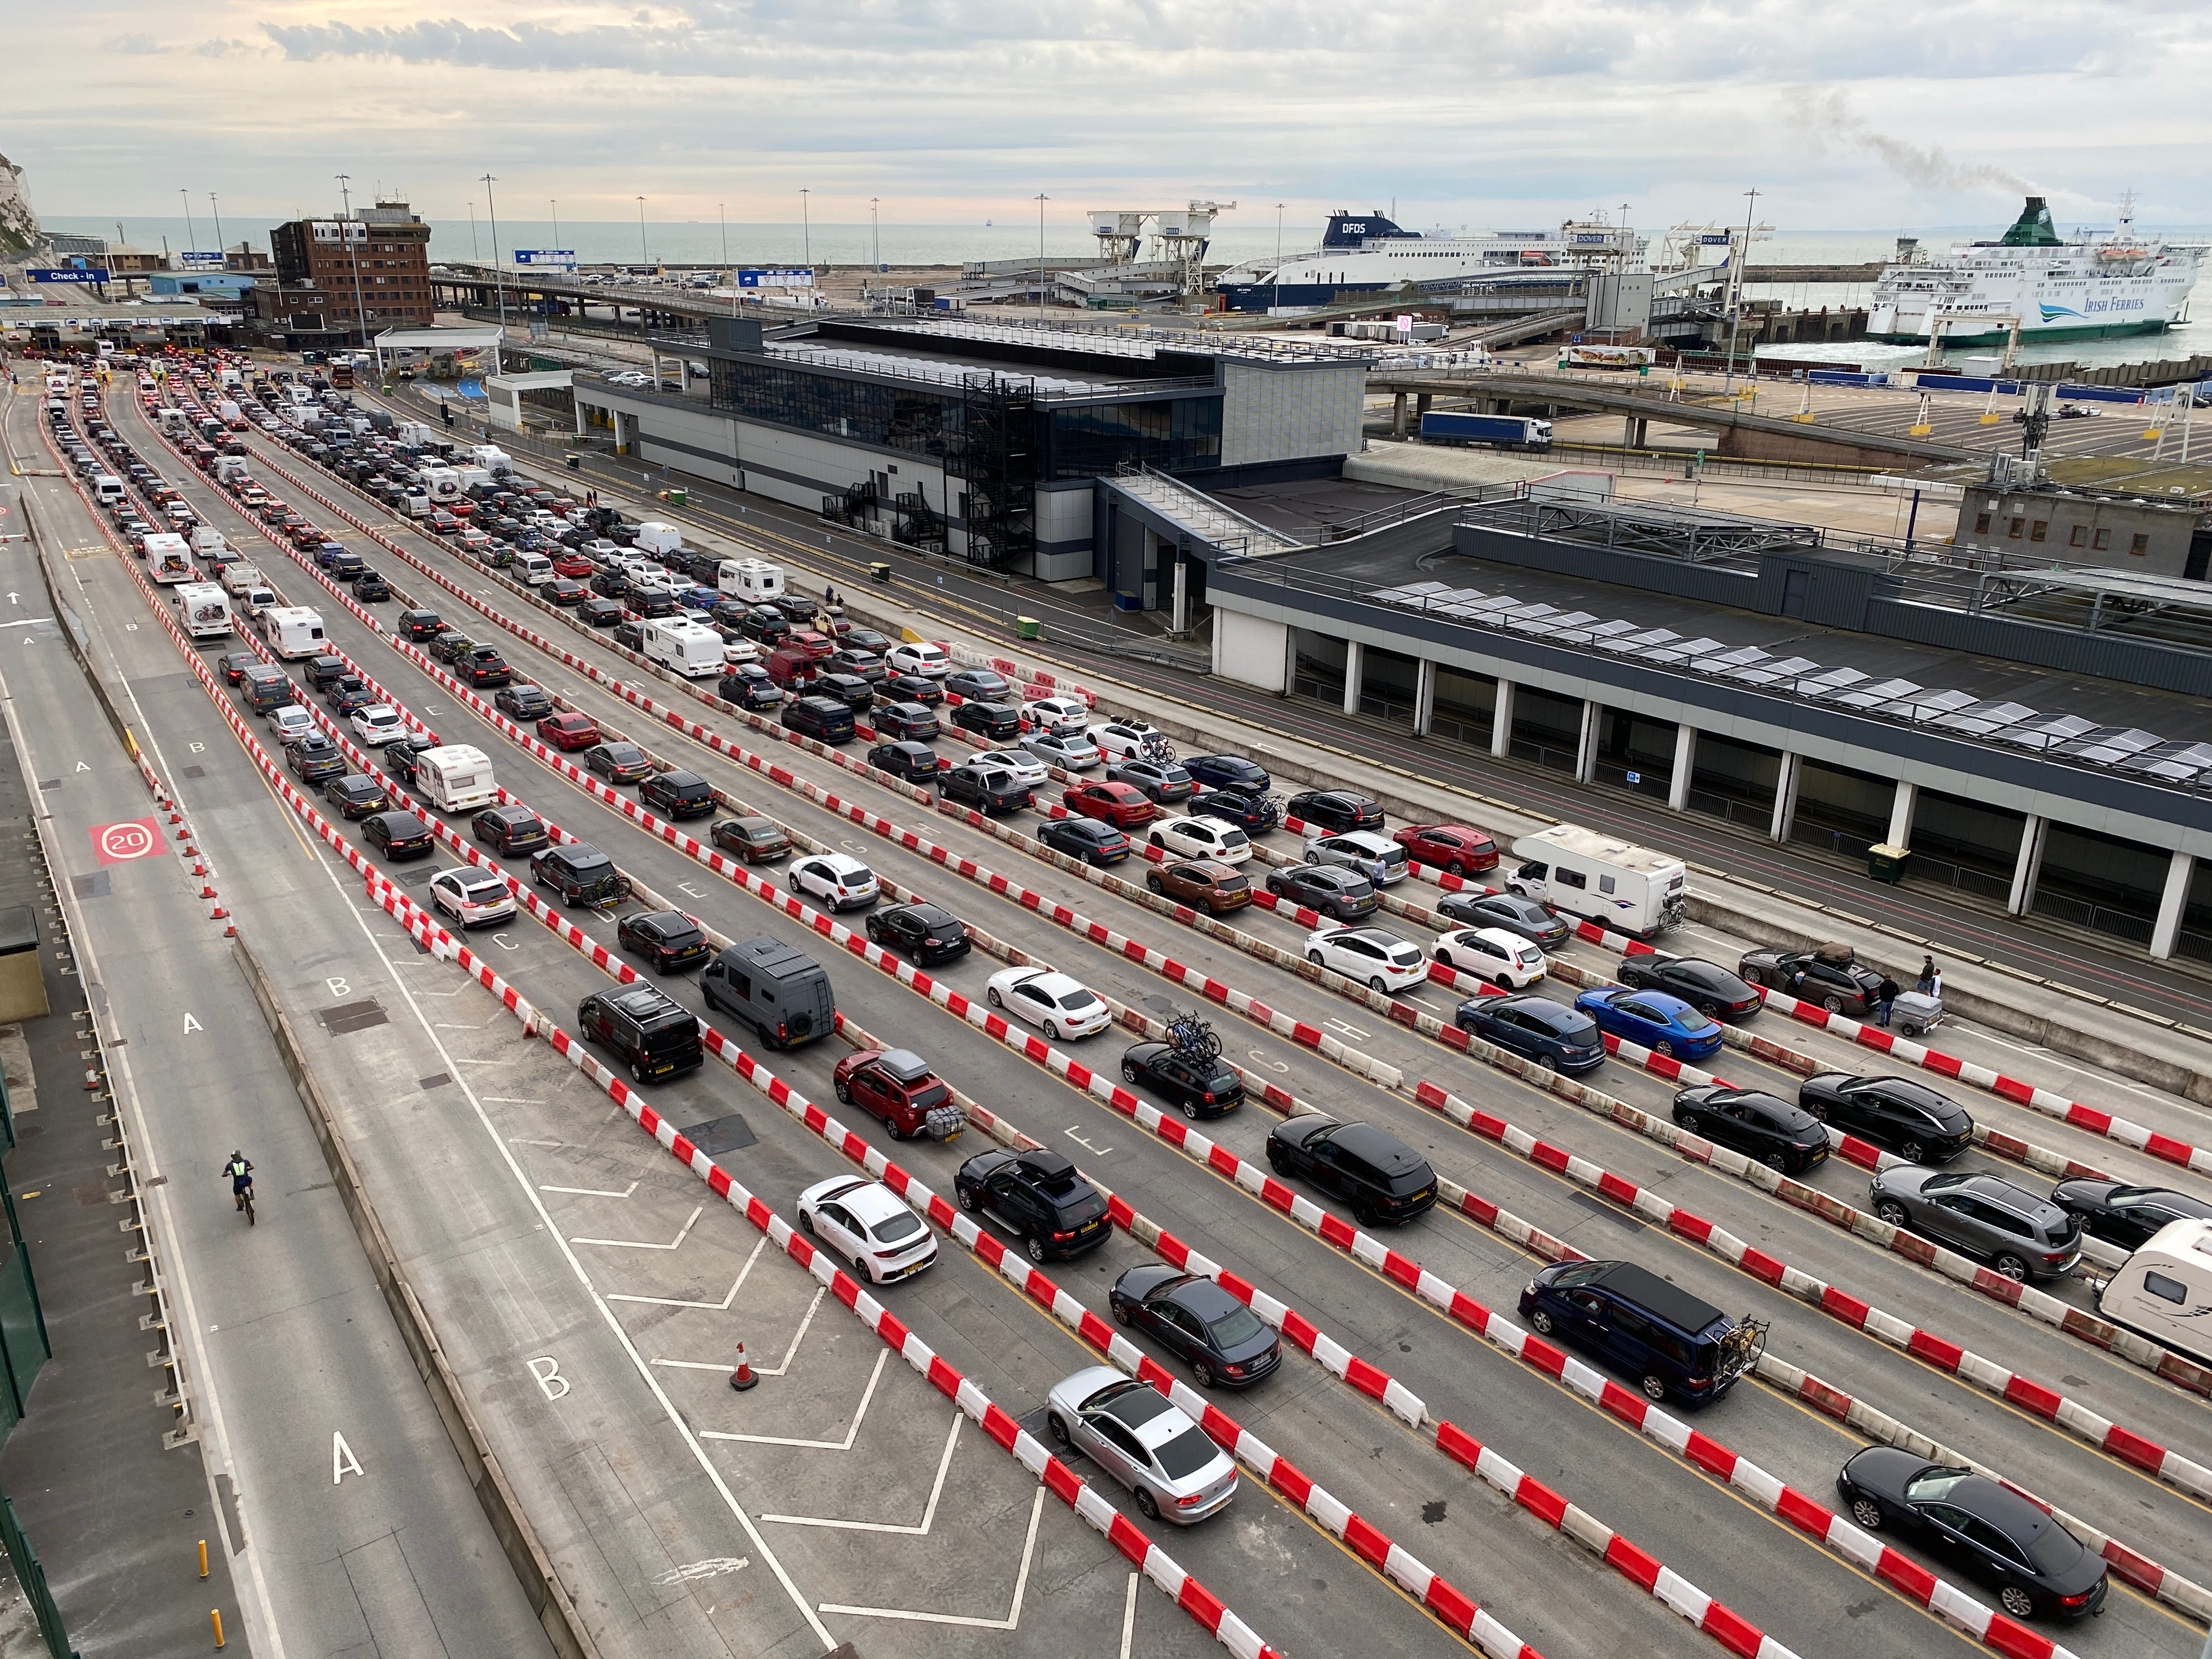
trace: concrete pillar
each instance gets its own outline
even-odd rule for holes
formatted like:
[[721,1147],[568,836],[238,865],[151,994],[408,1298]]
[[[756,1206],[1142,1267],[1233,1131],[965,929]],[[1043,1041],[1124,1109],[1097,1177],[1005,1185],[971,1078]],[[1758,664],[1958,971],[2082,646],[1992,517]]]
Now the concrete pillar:
[[1588,783],[1593,775],[1603,706],[1594,699],[1586,699],[1583,702],[1576,764],[1575,776],[1577,782]]
[[2149,955],[2160,959],[2172,957],[2193,876],[2195,860],[2192,854],[2177,849],[2172,854],[2149,945]]
[[2043,852],[2047,820],[2039,816],[2030,815],[2025,819],[2012,884],[2007,903],[2008,914],[2017,915],[2025,914],[2033,902]]
[[1171,623],[1173,635],[1178,638],[1185,636],[1189,629],[1187,580],[1188,562],[1179,556],[1174,565],[1173,575]]
[[1779,842],[1788,837],[1794,819],[1802,757],[1795,752],[1784,750],[1778,778],[1775,804],[1770,827],[1770,838]]
[[1347,641],[1343,702],[1343,712],[1347,714],[1358,714],[1364,671],[1364,645],[1359,641]]
[[1509,751],[1514,718],[1513,708],[1515,684],[1501,677],[1498,681],[1494,705],[1491,750],[1493,757],[1504,757]]
[[1414,735],[1425,737],[1429,734],[1432,725],[1437,665],[1433,660],[1423,659],[1418,661],[1413,726]]
[[1417,393],[1415,410],[1416,417],[1423,416],[1430,411],[1433,400],[1433,394],[1427,392]]
[[1678,812],[1685,810],[1695,761],[1697,728],[1686,722],[1680,722],[1678,726],[1668,803],[1669,809]]
[[1392,435],[1401,439],[1406,434],[1407,424],[1407,395],[1403,390],[1395,393],[1392,422]]
[[1917,785],[1900,779],[1896,785],[1886,844],[1900,848],[1909,848],[1913,817],[1917,807]]

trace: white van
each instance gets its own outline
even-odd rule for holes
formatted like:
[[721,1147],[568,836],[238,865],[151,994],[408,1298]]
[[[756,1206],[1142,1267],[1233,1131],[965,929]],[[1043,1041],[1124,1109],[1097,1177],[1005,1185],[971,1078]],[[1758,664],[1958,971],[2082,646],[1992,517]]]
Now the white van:
[[288,659],[299,659],[323,653],[326,642],[322,620],[315,611],[302,606],[278,605],[266,609],[258,619],[262,634],[277,656]]
[[515,556],[512,568],[514,574],[526,584],[534,586],[540,586],[552,579],[554,573],[552,562],[546,555],[535,552],[525,552]]
[[222,574],[222,585],[227,592],[234,596],[243,596],[256,587],[264,585],[264,580],[261,573],[253,565],[240,563],[228,566]]
[[228,598],[222,587],[212,583],[191,582],[175,586],[174,601],[179,618],[194,641],[228,638],[234,630]]
[[120,478],[112,474],[102,472],[94,474],[91,481],[93,492],[96,502],[102,507],[112,506],[123,501],[125,493],[125,487]]
[[677,527],[660,521],[644,521],[637,526],[632,545],[636,551],[654,557],[678,550],[683,544],[682,534]]
[[417,757],[416,778],[420,792],[441,811],[448,813],[471,811],[496,803],[498,789],[489,757],[474,745],[453,744],[424,750]]
[[647,659],[683,676],[694,678],[720,675],[724,661],[722,637],[715,629],[684,618],[647,622],[643,623],[641,652]]
[[190,542],[196,556],[204,558],[220,554],[227,550],[227,544],[222,532],[211,526],[199,524],[190,532]]
[[1523,862],[1504,879],[1507,890],[1547,905],[1555,911],[1597,921],[1611,928],[1642,937],[1679,925],[1685,914],[1686,872],[1682,861],[1573,824],[1559,824],[1515,841],[1510,850]]
[[2100,1316],[2207,1365],[2212,1365],[2212,1220],[2178,1219],[2166,1224],[2116,1270],[2097,1297]]
[[720,592],[750,605],[765,604],[785,591],[785,574],[782,567],[764,560],[750,557],[722,561],[718,568],[716,585]]

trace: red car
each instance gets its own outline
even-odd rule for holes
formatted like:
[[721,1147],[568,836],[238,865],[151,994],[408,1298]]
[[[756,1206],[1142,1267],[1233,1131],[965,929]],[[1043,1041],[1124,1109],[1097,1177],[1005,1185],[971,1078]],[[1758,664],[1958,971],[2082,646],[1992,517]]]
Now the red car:
[[[928,1128],[931,1112],[945,1108],[954,1122],[957,1122],[957,1109],[951,1106],[950,1091],[920,1057],[909,1050],[866,1050],[849,1054],[837,1063],[832,1078],[839,1101],[857,1104],[885,1122],[894,1140],[910,1138]],[[955,1127],[939,1137],[948,1140],[959,1132]]]
[[1125,830],[1140,826],[1159,815],[1158,806],[1133,785],[1117,781],[1085,782],[1069,787],[1061,797],[1070,812],[1103,822]]
[[571,551],[553,559],[553,569],[556,576],[584,580],[597,573],[598,567],[592,559],[582,554]]
[[600,742],[603,737],[594,720],[586,714],[571,711],[547,716],[537,722],[538,735],[544,741],[565,752],[586,749]]
[[795,629],[787,637],[784,644],[806,652],[809,657],[818,659],[829,656],[837,647],[829,636],[812,629]]
[[1461,876],[1494,869],[1499,862],[1497,847],[1489,833],[1477,827],[1459,823],[1420,823],[1404,826],[1392,834],[1393,842],[1406,848],[1408,857],[1416,862]]

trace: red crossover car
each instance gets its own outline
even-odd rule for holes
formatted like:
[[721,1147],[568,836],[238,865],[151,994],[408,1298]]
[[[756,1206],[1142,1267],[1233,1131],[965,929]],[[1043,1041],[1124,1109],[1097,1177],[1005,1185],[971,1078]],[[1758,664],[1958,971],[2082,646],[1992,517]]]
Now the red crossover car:
[[1421,823],[1405,826],[1392,834],[1392,840],[1405,848],[1410,860],[1461,876],[1494,869],[1499,861],[1497,846],[1488,832],[1478,827],[1459,823]]
[[589,748],[601,741],[601,732],[594,720],[586,714],[574,712],[565,712],[545,717],[537,723],[537,732],[541,739],[563,751],[573,751]]
[[1142,825],[1158,815],[1158,808],[1133,785],[1117,781],[1086,782],[1068,787],[1061,799],[1070,812],[1103,822],[1125,830]]
[[904,1139],[926,1133],[947,1141],[957,1136],[963,1120],[945,1085],[912,1050],[870,1050],[849,1054],[836,1064],[833,1079],[835,1090],[841,1102],[855,1103],[885,1122],[892,1139]]
[[552,562],[555,574],[559,577],[579,580],[587,579],[597,572],[598,567],[594,561],[586,556],[571,551],[555,558]]

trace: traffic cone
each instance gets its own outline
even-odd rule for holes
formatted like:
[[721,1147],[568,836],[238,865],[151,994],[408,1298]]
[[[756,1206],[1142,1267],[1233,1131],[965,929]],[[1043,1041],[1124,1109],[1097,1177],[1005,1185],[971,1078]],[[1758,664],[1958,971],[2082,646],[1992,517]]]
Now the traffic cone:
[[748,1390],[757,1386],[759,1379],[753,1371],[746,1357],[743,1342],[738,1344],[738,1363],[729,1379],[729,1385],[734,1392]]

